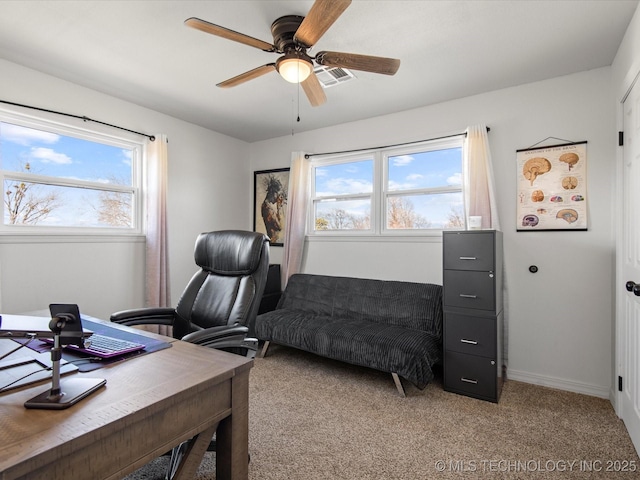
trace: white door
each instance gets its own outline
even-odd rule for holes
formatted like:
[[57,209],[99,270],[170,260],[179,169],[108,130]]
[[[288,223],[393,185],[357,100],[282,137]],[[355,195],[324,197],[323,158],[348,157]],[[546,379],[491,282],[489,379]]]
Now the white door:
[[622,378],[621,402],[619,413],[625,424],[637,451],[640,452],[640,279],[640,80],[635,83],[624,103],[623,188],[621,241],[618,246],[619,250],[621,274],[616,286],[618,311],[618,373]]

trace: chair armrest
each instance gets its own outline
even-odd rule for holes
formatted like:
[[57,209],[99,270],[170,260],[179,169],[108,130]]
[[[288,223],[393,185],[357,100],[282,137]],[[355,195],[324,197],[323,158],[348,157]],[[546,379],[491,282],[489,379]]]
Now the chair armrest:
[[236,338],[243,341],[248,333],[248,327],[241,325],[233,325],[229,326],[223,325],[200,330],[188,334],[181,338],[181,340],[200,345],[210,346],[209,343]]
[[175,313],[175,309],[171,307],[152,307],[148,308],[132,309],[114,313],[111,315],[110,320],[115,323],[132,326],[135,325],[173,325]]
[[255,358],[258,348],[258,339],[246,337],[248,333],[248,327],[241,325],[235,325],[231,326],[219,326],[201,330],[187,334],[181,340],[207,347],[222,350],[229,351],[233,353],[245,355],[250,358]]

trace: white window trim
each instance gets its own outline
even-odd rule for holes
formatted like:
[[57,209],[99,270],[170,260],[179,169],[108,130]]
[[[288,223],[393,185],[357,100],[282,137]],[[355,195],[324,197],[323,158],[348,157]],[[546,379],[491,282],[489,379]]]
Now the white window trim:
[[[463,192],[464,184],[459,187],[447,186],[410,190],[388,191],[388,157],[404,155],[428,151],[462,147],[465,134],[417,143],[402,147],[391,147],[365,151],[355,154],[338,154],[330,156],[320,156],[311,160],[311,193],[308,206],[308,216],[306,237],[308,241],[346,241],[351,240],[358,241],[362,240],[377,241],[399,240],[414,241],[421,238],[428,242],[441,240],[443,229],[386,229],[387,222],[386,199],[391,196],[401,196],[415,194],[430,194]],[[374,171],[371,213],[371,230],[341,230],[315,231],[315,203],[320,197],[315,197],[315,172],[318,167],[359,161],[373,159],[373,167]],[[354,198],[363,195],[353,194],[335,195],[329,198]]]
[[[118,191],[133,193],[134,205],[133,228],[87,227],[30,225],[5,225],[4,220],[0,223],[0,243],[13,243],[20,240],[24,242],[31,237],[46,237],[45,242],[57,243],[66,241],[78,241],[84,238],[90,241],[132,241],[137,242],[144,238],[145,232],[144,216],[145,188],[143,178],[144,161],[146,154],[145,144],[137,136],[115,135],[103,132],[99,128],[91,129],[76,126],[0,108],[0,121],[35,129],[132,150],[132,186],[126,186],[79,180],[71,180],[60,177],[52,177],[36,174],[22,175],[18,172],[0,170],[0,185],[4,185],[5,180],[19,180],[35,183],[83,188],[89,188],[93,190]],[[4,197],[0,213],[4,219]],[[100,239],[91,240],[94,236]],[[8,237],[4,241],[1,237]],[[39,239],[35,243],[42,243]]]

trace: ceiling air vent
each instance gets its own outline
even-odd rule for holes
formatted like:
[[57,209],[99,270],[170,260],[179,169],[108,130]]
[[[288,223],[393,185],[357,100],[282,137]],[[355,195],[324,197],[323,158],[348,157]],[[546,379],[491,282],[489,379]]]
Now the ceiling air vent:
[[337,67],[333,67],[319,66],[314,69],[314,71],[323,88],[327,88],[355,79],[355,77],[348,69]]

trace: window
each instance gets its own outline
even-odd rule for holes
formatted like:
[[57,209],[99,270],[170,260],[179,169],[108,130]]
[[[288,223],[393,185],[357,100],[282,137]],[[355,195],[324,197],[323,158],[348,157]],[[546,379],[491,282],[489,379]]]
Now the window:
[[371,230],[371,216],[373,197],[374,173],[374,161],[370,157],[341,163],[327,164],[314,168],[315,188],[315,193],[313,201],[315,215],[314,226],[315,230],[329,231],[344,230]]
[[42,233],[54,231],[61,233],[140,233],[140,180],[141,157],[143,148],[141,143],[42,121],[0,114],[0,173],[4,190],[2,232],[7,233]]
[[356,156],[323,157],[312,162],[311,218],[308,232],[312,235],[348,234],[391,235],[401,233],[426,233],[448,229],[464,229],[464,219],[462,176],[462,135],[442,140],[436,140],[402,148],[396,147]]

